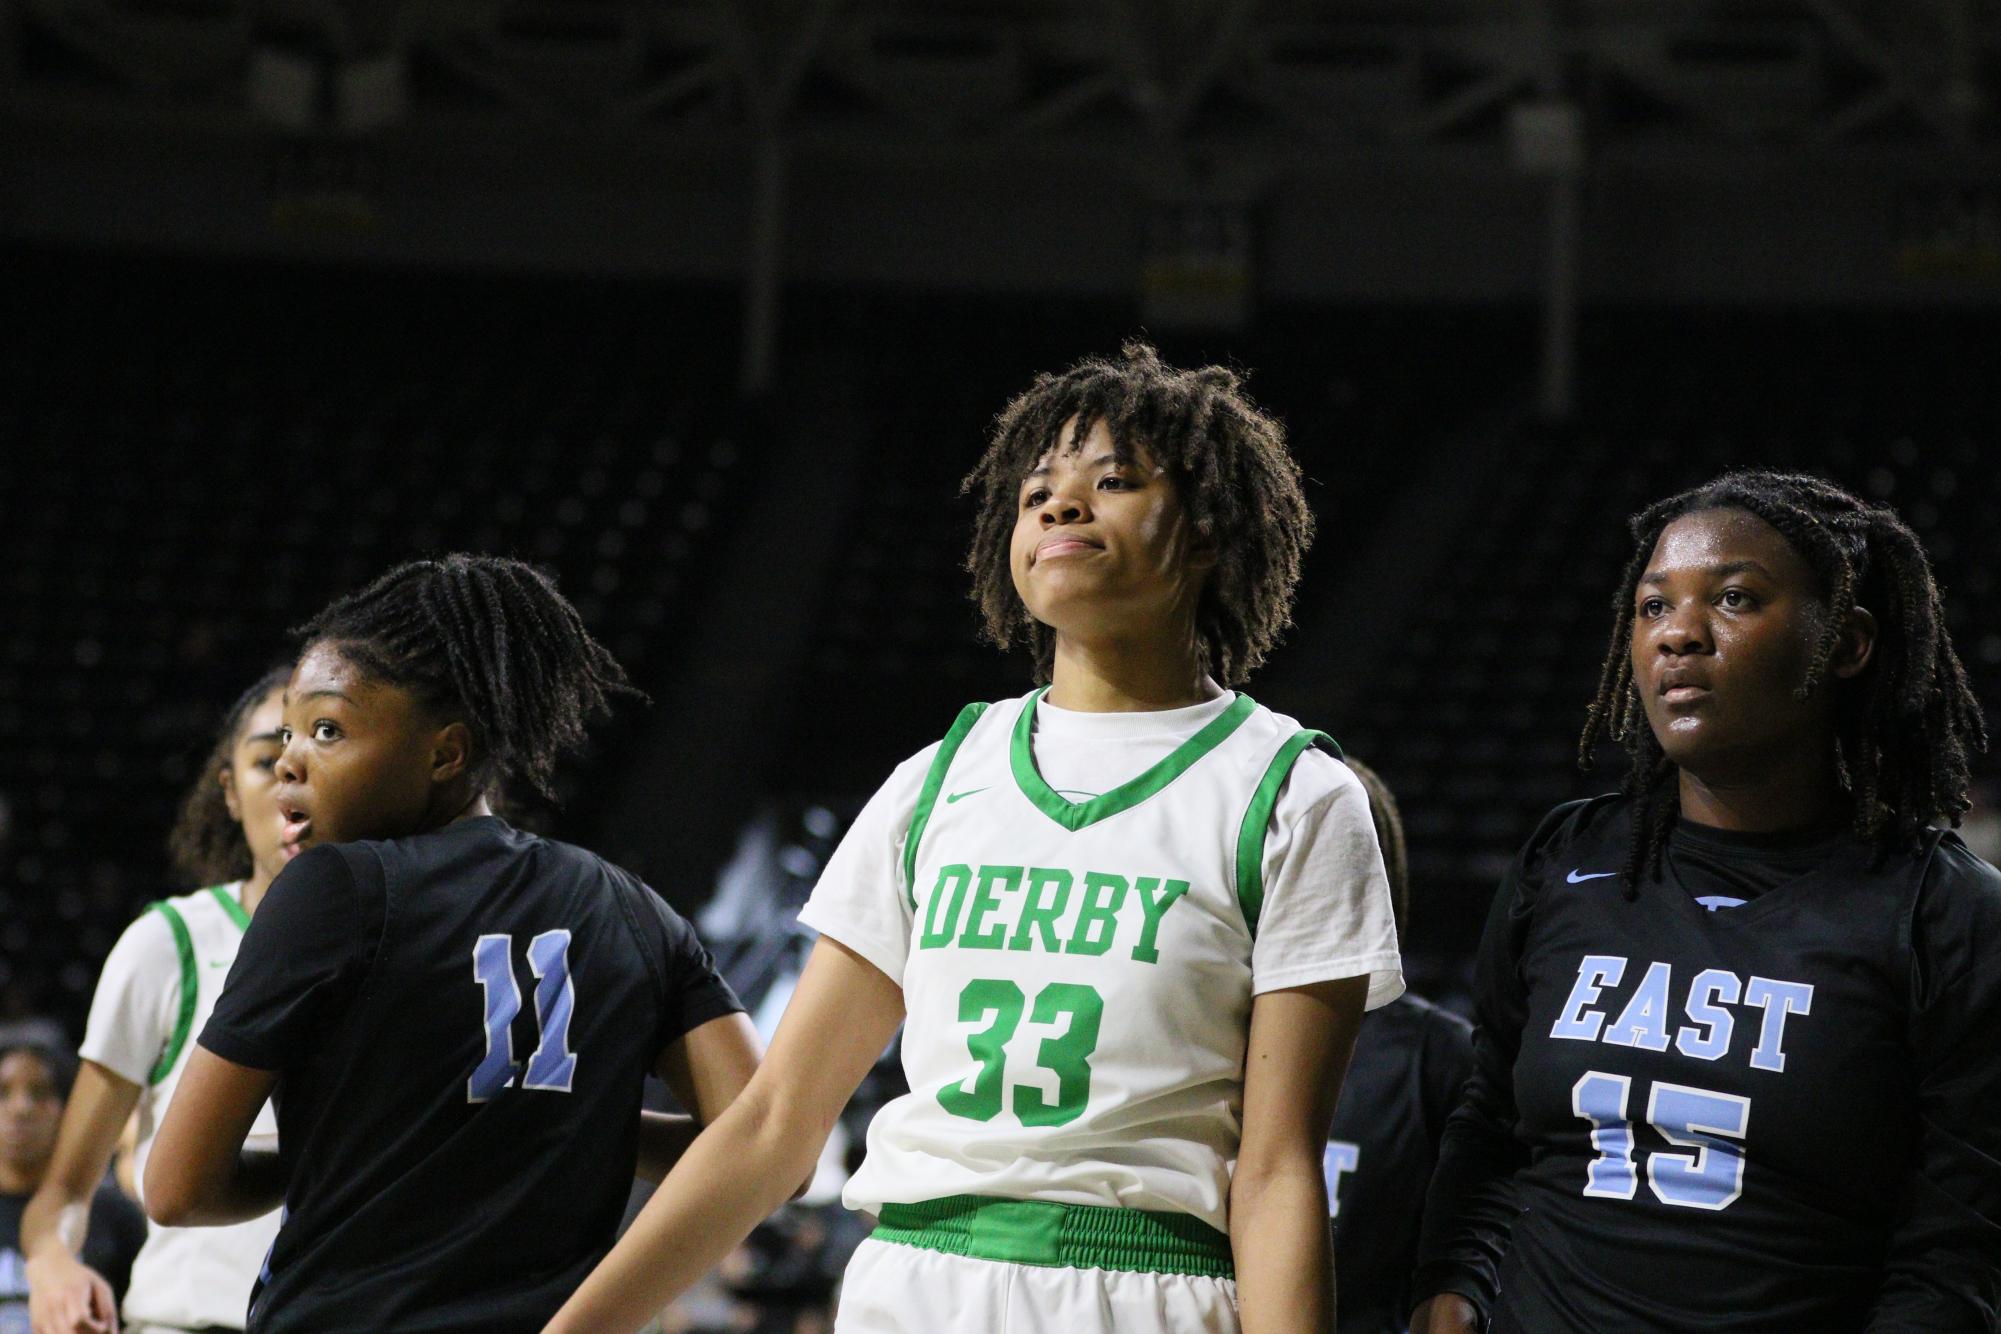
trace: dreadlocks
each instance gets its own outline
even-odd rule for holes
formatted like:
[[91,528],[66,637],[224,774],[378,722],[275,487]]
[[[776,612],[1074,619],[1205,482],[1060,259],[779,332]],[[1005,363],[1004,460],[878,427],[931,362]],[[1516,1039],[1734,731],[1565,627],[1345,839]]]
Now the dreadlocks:
[[1658,502],[1628,520],[1635,544],[1613,604],[1614,623],[1598,689],[1579,741],[1579,762],[1589,769],[1593,744],[1601,735],[1621,742],[1632,760],[1621,789],[1635,799],[1633,840],[1623,875],[1630,895],[1645,874],[1658,874],[1679,801],[1675,770],[1648,726],[1632,678],[1631,639],[1638,581],[1664,528],[1683,515],[1719,509],[1746,510],[1779,532],[1814,570],[1827,611],[1805,675],[1794,693],[1803,701],[1824,684],[1847,617],[1860,604],[1875,614],[1879,632],[1869,667],[1837,695],[1834,765],[1852,800],[1855,831],[1880,847],[1914,845],[1925,826],[1941,819],[1955,824],[1969,805],[1969,750],[1986,750],[1985,722],[1945,625],[1941,597],[1922,544],[1891,508],[1864,502],[1821,478],[1763,470],[1736,471]]
[[271,693],[284,687],[292,671],[288,665],[270,669],[239,697],[226,712],[208,754],[184,796],[168,841],[169,858],[177,871],[188,880],[201,885],[219,884],[246,878],[254,868],[240,823],[230,815],[219,777],[220,771],[230,766],[233,752],[253,711]]
[[1089,358],[1058,374],[1042,374],[998,414],[987,450],[962,485],[962,493],[977,493],[979,512],[966,562],[987,637],[1003,649],[1025,640],[1033,657],[1038,682],[1050,679],[1055,635],[1029,615],[1013,585],[1008,556],[1021,480],[1058,442],[1066,422],[1075,419],[1066,447],[1075,452],[1099,421],[1106,425],[1122,465],[1141,447],[1171,475],[1196,531],[1215,544],[1220,559],[1202,594],[1196,617],[1204,669],[1224,685],[1238,685],[1254,672],[1290,621],[1290,602],[1314,528],[1295,463],[1286,449],[1283,427],[1249,400],[1236,373],[1218,365],[1183,371],[1165,365],[1150,344],[1127,341],[1117,359]]
[[551,781],[556,760],[583,743],[587,719],[607,710],[612,695],[640,696],[610,653],[589,634],[579,615],[546,575],[517,559],[457,554],[399,565],[359,592],[340,598],[295,632],[304,647],[325,641],[371,676],[411,691],[428,706],[461,715],[474,734],[475,782],[494,788],[519,778],[545,799],[554,800]]

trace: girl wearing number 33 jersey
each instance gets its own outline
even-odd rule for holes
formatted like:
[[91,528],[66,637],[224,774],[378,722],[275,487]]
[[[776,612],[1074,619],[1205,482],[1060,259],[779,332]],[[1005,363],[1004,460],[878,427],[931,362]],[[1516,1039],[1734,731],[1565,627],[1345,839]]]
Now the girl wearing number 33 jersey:
[[1615,630],[1583,746],[1604,729],[1633,756],[1623,794],[1558,808],[1534,835],[1496,897],[1479,956],[1475,1072],[1445,1134],[1421,1240],[1413,1334],[1460,1334],[1489,1317],[1496,1334],[1584,1331],[1973,1334],[2001,1327],[2001,875],[1940,826],[1967,808],[1968,752],[1985,738],[1922,547],[1898,517],[1813,477],[1738,472],[1656,504],[1632,520],[1636,547],[1617,596]]
[[1009,1334],[1332,1329],[1323,1147],[1359,1016],[1402,989],[1391,906],[1363,787],[1309,732],[1229,689],[1257,666],[1284,625],[1311,521],[1280,432],[1222,368],[1178,372],[1139,344],[1039,380],[1008,406],[967,486],[982,502],[968,564],[989,632],[1002,646],[1025,639],[1044,685],[1021,698],[965,708],[943,739],[900,766],[862,812],[801,915],[822,934],[761,1071],[734,1107],[700,1139],[552,1329],[632,1330],[774,1208],[814,1159],[830,1125],[901,1019],[909,1092],[878,1114],[846,1203],[881,1220],[849,1266],[836,1322],[841,1334],[966,1330]]
[[[641,1117],[642,1078],[657,1071],[701,1121],[719,1114],[756,1067],[753,1031],[688,927],[643,883],[581,849],[514,830],[492,812],[488,796],[513,779],[547,792],[554,761],[581,740],[586,718],[628,687],[620,669],[546,577],[515,560],[454,556],[402,566],[308,622],[283,701],[274,795],[296,856],[276,878],[250,925],[146,1166],[144,1199],[155,1222],[183,1225],[223,1224],[285,1205],[285,1216],[250,1302],[249,1331],[535,1331],[611,1246],[636,1167],[657,1178],[697,1129],[687,1118]],[[253,1116],[277,1087],[278,1153],[241,1152]]]

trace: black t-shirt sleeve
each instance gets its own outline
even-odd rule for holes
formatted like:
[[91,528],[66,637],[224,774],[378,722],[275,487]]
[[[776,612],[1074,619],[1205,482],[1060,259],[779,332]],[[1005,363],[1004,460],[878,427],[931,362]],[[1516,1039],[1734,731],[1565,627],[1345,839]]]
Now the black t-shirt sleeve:
[[201,1046],[230,1061],[256,1069],[278,1070],[313,1044],[314,1035],[358,977],[369,953],[364,937],[361,893],[352,865],[342,849],[331,845],[310,849],[292,862],[274,881],[247,928],[222,993],[199,1039]]
[[1911,1014],[1908,1039],[1919,1114],[1916,1160],[1905,1186],[1886,1259],[1885,1277],[1867,1327],[1871,1334],[1952,1334],[2001,1328],[2001,1117],[2001,1041],[2001,874],[1949,837],[1935,850],[1911,923]]
[[727,1014],[740,1012],[745,1008],[718,972],[710,952],[703,946],[692,926],[648,886],[641,885],[642,928],[655,931],[664,966],[661,1017],[654,1047],[659,1052],[696,1027]]
[[1498,1274],[1519,1208],[1515,1174],[1528,1163],[1527,1147],[1514,1135],[1518,1119],[1512,1080],[1529,1005],[1520,964],[1532,913],[1534,893],[1546,849],[1559,840],[1579,806],[1560,807],[1546,819],[1505,874],[1493,901],[1476,958],[1475,1007],[1471,1067],[1456,1107],[1446,1120],[1437,1165],[1427,1197],[1412,1283],[1412,1305],[1447,1291],[1466,1297],[1486,1316],[1498,1293]]
[[138,1206],[115,1185],[107,1181],[100,1185],[93,1198],[84,1261],[103,1276],[112,1289],[115,1301],[121,1305],[128,1285],[131,1267],[146,1238],[146,1220]]

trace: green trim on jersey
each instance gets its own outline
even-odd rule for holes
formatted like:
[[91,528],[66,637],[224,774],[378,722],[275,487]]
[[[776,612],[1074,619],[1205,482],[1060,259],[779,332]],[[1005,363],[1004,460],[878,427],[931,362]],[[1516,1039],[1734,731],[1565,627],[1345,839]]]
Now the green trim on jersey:
[[942,741],[922,787],[905,840],[903,862],[906,898],[914,912],[917,906],[914,893],[916,860],[918,845],[944,783],[953,757],[976,722],[989,706],[984,702],[974,702],[964,707]]
[[232,897],[228,890],[222,886],[210,886],[208,891],[216,900],[230,920],[241,930],[246,930],[251,918],[237,898]]
[[1023,706],[1014,729],[1011,746],[1011,766],[1018,786],[1031,803],[1059,824],[1073,832],[1134,807],[1160,791],[1225,740],[1248,719],[1257,704],[1242,692],[1224,711],[1141,775],[1109,792],[1083,802],[1072,803],[1046,784],[1034,762],[1031,737],[1035,710],[1049,687],[1034,692]]
[[164,900],[149,904],[149,910],[159,912],[167,921],[176,945],[180,967],[180,994],[178,1014],[172,1038],[148,1076],[150,1085],[158,1085],[172,1072],[192,1030],[197,1005],[199,980],[194,947],[188,927],[178,910]]
[[960,1195],[916,1203],[884,1203],[873,1239],[979,1259],[1038,1266],[1234,1278],[1233,1257],[1229,1237],[1200,1219],[1184,1213],[970,1195]]
[[1325,734],[1305,728],[1289,738],[1273,757],[1251,800],[1240,827],[1236,848],[1237,894],[1247,928],[1255,940],[1264,894],[1262,864],[1268,828],[1280,791],[1299,755],[1317,742],[1325,742],[1338,757],[1341,753],[1338,744]]

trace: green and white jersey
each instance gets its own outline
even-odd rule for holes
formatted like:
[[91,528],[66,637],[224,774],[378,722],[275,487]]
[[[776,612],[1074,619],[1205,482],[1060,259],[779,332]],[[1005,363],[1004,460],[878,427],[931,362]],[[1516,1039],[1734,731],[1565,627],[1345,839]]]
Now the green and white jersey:
[[[242,906],[240,881],[155,903],[126,929],[108,956],[94,996],[80,1055],[141,1086],[134,1174],[140,1181],[160,1124],[199,1033],[222,990],[249,918]],[[280,1214],[276,1211],[259,1219],[225,1227],[171,1228],[149,1225],[147,1240],[134,1263],[123,1309],[126,1322],[190,1328],[244,1326],[251,1289],[278,1229]],[[246,1147],[276,1149],[278,1126],[268,1103],[258,1114]]]
[[907,1016],[901,1054],[912,1092],[884,1107],[869,1129],[867,1158],[844,1194],[849,1207],[880,1213],[882,1206],[975,1195],[1188,1213],[1226,1232],[1229,1182],[1240,1139],[1244,1065],[1252,998],[1262,991],[1367,975],[1371,1009],[1403,990],[1389,893],[1361,783],[1296,723],[1235,694],[1184,710],[1090,715],[1051,707],[1038,691],[1019,699],[968,707],[943,742],[904,763],[870,802],[831,860],[800,920],[866,957],[902,986]]

